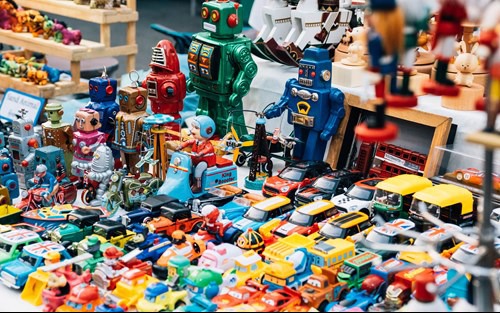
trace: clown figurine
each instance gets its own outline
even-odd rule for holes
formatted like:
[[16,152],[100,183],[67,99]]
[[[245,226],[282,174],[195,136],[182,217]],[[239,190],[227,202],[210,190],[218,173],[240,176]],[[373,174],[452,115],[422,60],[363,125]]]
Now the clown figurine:
[[192,187],[193,194],[201,192],[201,179],[204,172],[208,168],[216,165],[216,157],[213,145],[210,141],[210,139],[213,135],[215,131],[215,122],[210,117],[201,115],[194,118],[192,124],[191,135],[194,138],[181,143],[176,150],[178,151],[188,146],[192,148],[191,152],[194,169],[194,174],[195,182]]

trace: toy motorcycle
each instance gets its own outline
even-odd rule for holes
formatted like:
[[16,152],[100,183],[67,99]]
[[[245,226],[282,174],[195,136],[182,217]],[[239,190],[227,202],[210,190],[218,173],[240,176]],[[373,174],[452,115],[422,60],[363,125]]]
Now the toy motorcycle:
[[45,207],[53,206],[57,204],[71,204],[75,202],[77,195],[77,190],[76,186],[72,183],[68,183],[59,187],[59,189],[54,197],[49,201],[44,198],[48,192],[46,188],[33,188],[21,193],[22,198],[20,202],[16,204],[16,207],[22,210],[23,212],[31,210],[39,209]]

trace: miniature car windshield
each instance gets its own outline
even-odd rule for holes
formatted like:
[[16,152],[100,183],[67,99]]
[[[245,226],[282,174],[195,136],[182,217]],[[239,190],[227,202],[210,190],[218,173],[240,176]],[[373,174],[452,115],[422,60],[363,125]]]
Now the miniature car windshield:
[[313,223],[312,222],[313,217],[309,215],[302,213],[298,211],[295,211],[291,216],[289,220],[290,223],[301,226],[309,226]]
[[383,204],[395,206],[399,206],[400,204],[401,199],[401,195],[394,193],[388,192],[384,190],[380,189],[379,188],[376,192],[375,196],[375,200],[380,203]]
[[366,240],[373,243],[390,243],[392,237],[391,237],[386,234],[382,234],[378,232],[375,230],[373,230],[367,235]]
[[373,197],[374,191],[372,190],[365,189],[356,185],[352,185],[346,192],[346,196],[357,199],[362,200],[369,201],[373,199]]
[[244,215],[245,218],[258,222],[265,222],[267,219],[267,212],[256,208],[254,207],[250,207]]
[[302,181],[305,175],[305,171],[296,169],[297,168],[286,168],[277,176],[279,177],[286,180],[293,181],[297,182]]
[[337,226],[332,225],[331,223],[327,223],[320,229],[319,234],[326,237],[333,238],[344,238],[344,232],[345,230]]
[[20,258],[20,259],[22,262],[32,266],[35,266],[37,261],[37,259],[27,254],[23,254]]
[[241,197],[235,197],[232,202],[233,202],[239,205],[244,206],[249,206],[251,205],[251,201],[248,199]]
[[315,181],[315,182],[313,185],[313,187],[326,191],[331,191],[336,189],[339,182],[339,180],[334,178],[333,179],[331,178],[322,177]]
[[439,217],[440,213],[440,207],[437,205],[428,203],[420,200],[414,199],[412,202],[410,209],[410,212],[417,215],[421,215],[421,211],[420,209],[423,204],[427,209],[428,213],[432,214],[435,217]]

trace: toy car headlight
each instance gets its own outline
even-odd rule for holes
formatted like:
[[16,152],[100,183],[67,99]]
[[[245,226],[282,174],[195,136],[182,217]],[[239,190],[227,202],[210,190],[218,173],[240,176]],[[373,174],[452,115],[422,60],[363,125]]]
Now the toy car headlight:
[[281,187],[280,190],[282,192],[287,192],[289,190],[289,186],[283,186],[285,187]]
[[21,193],[21,197],[23,198],[27,198],[28,196],[28,192],[25,190],[24,189]]
[[313,201],[319,201],[323,199],[323,197],[321,196],[315,196],[313,199]]
[[350,207],[349,210],[350,211],[356,211],[358,209],[358,205],[354,205]]

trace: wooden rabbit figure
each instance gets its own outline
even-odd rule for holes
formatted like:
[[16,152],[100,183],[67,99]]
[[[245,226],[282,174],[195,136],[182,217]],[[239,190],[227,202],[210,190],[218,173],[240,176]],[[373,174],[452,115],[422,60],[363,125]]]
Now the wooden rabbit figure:
[[478,68],[479,64],[478,57],[474,54],[479,46],[476,42],[472,47],[470,52],[466,52],[466,43],[462,40],[459,45],[459,54],[456,58],[454,62],[457,72],[454,82],[459,85],[470,87],[472,86],[474,78],[473,72]]

